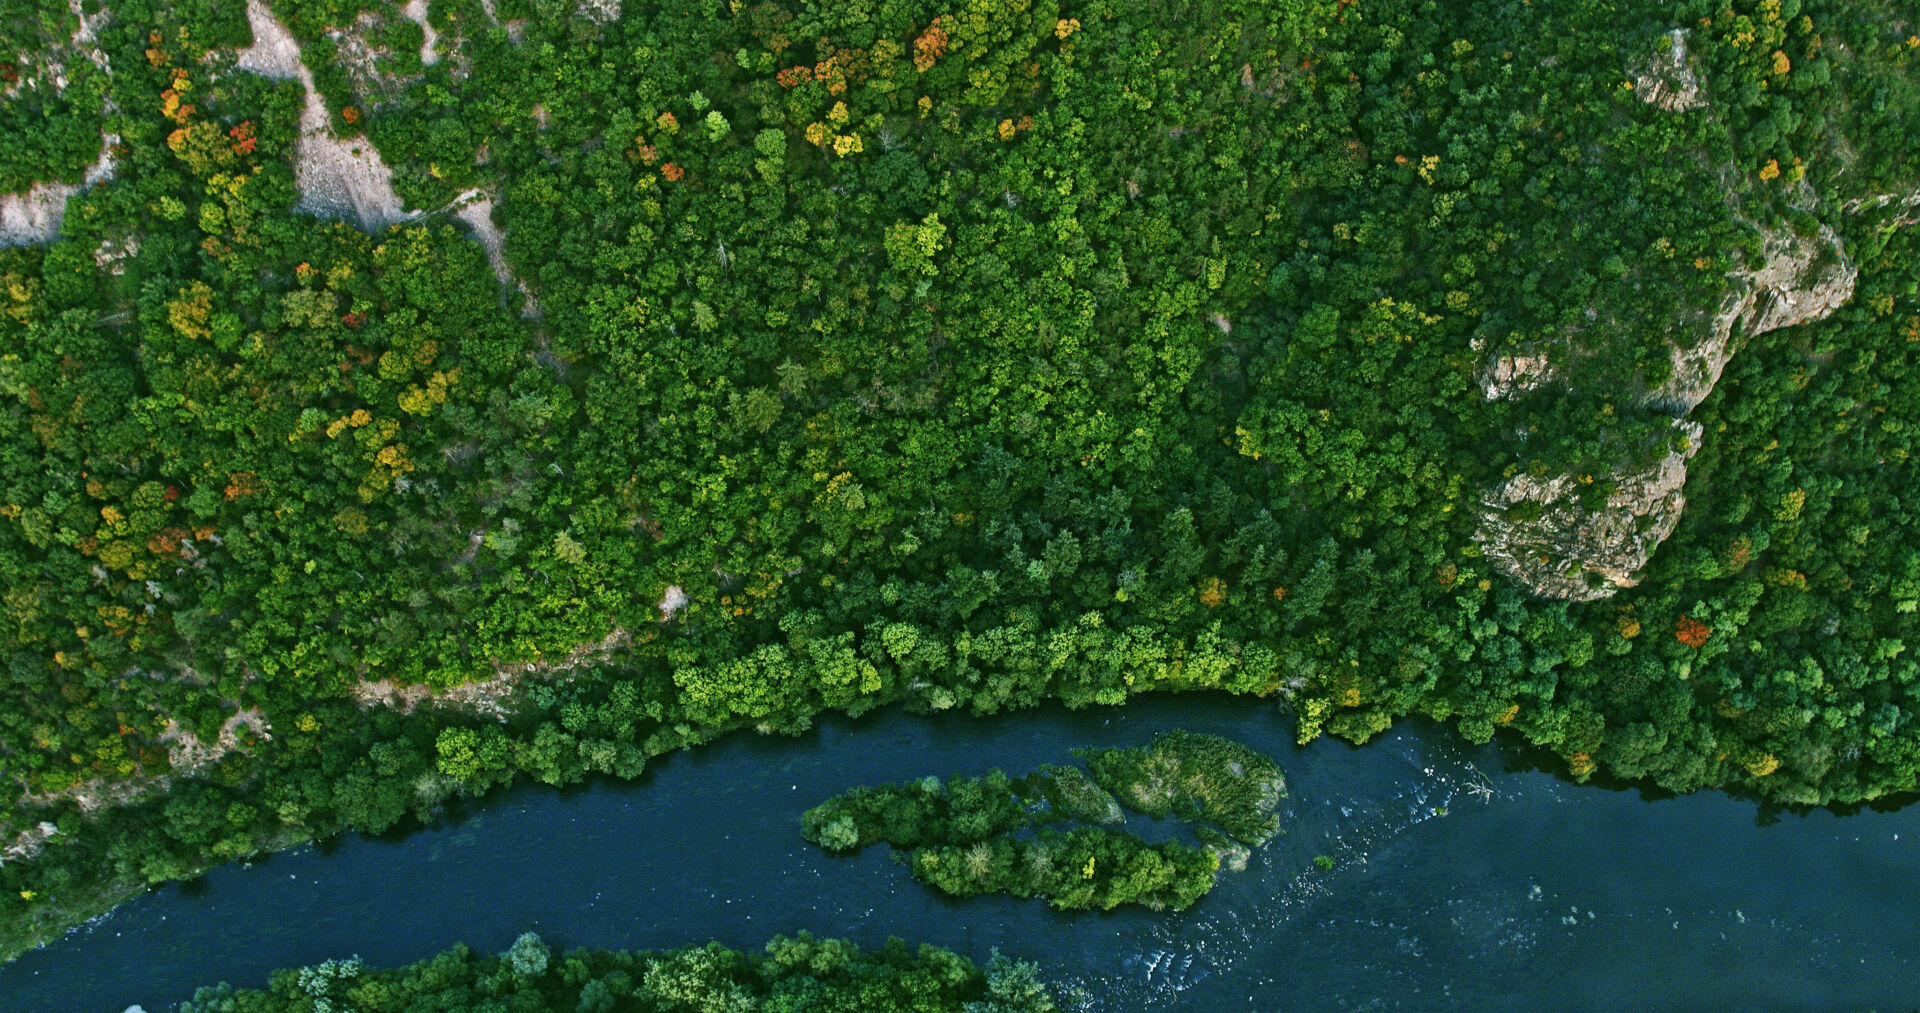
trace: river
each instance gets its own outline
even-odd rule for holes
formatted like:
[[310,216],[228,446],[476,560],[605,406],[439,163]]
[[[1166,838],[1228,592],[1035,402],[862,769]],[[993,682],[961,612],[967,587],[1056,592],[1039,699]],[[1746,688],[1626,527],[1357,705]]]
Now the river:
[[[894,709],[860,719],[830,718],[799,739],[738,734],[658,761],[635,783],[601,780],[563,791],[526,786],[452,810],[434,827],[375,838],[351,835],[156,890],[0,969],[0,1008],[11,1012],[163,1010],[213,980],[260,987],[271,969],[355,954],[381,967],[418,960],[459,941],[496,951],[530,928],[560,947],[669,948],[710,939],[755,949],[773,934],[804,929],[876,946],[890,935],[947,946],[984,961],[993,947],[1032,961],[1073,996],[1068,1007],[1087,1010],[1811,1010],[1910,1007],[1920,987],[1920,806],[1840,815],[1824,810],[1764,817],[1754,804],[1707,792],[1671,799],[1569,783],[1535,768],[1515,745],[1466,746],[1442,726],[1408,721],[1364,748],[1326,740],[1295,747],[1291,719],[1268,703],[1211,695],[1141,697],[1123,709],[1042,709],[986,719],[911,716]],[[1039,902],[986,897],[955,903],[912,881],[883,846],[833,857],[799,839],[800,811],[853,785],[1070,762],[1070,747],[1139,744],[1175,726],[1237,738],[1278,758],[1290,781],[1284,833],[1186,913],[1056,914]]]

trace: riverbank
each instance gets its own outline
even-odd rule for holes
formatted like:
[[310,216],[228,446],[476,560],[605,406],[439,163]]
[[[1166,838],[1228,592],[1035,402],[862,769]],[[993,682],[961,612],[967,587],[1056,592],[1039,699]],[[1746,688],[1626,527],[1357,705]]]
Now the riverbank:
[[[61,941],[0,969],[0,993],[17,1010],[163,1008],[212,977],[258,987],[269,970],[358,953],[373,964],[405,964],[460,941],[495,952],[531,928],[558,947],[672,948],[700,938],[753,949],[775,933],[806,929],[874,946],[903,933],[983,961],[993,948],[1040,963],[1045,978],[1089,991],[1089,1010],[1243,1008],[1352,1009],[1389,994],[1416,1009],[1895,1008],[1920,991],[1920,967],[1894,926],[1920,921],[1920,808],[1842,816],[1821,809],[1758,820],[1754,804],[1711,793],[1664,799],[1576,785],[1536,769],[1531,756],[1507,744],[1467,747],[1448,728],[1410,720],[1363,749],[1328,739],[1296,747],[1289,719],[1270,705],[1217,693],[1140,698],[1125,707],[1069,711],[1055,704],[985,720],[887,710],[856,719],[827,717],[798,739],[740,733],[658,760],[635,782],[598,778],[574,788],[519,787],[478,803],[456,803],[433,828],[373,838],[355,834],[154,891]],[[852,784],[898,781],[932,772],[979,773],[992,762],[1023,769],[1054,759],[1069,745],[1134,746],[1173,726],[1236,738],[1277,758],[1290,784],[1284,832],[1186,914],[1067,916],[1009,898],[942,899],[909,880],[878,850],[842,859],[802,840],[798,814]]]

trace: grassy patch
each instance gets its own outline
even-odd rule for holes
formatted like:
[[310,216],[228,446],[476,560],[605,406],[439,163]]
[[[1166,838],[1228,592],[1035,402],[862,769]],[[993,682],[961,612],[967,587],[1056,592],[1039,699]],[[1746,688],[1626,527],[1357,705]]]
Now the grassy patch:
[[1279,831],[1278,803],[1286,794],[1284,775],[1272,760],[1245,745],[1220,737],[1175,730],[1156,737],[1148,746],[1126,749],[1098,749],[1082,751],[1099,786],[1115,794],[1127,807],[1159,819],[1171,814],[1189,821],[1204,820],[1213,823],[1235,839],[1249,846],[1262,845]]

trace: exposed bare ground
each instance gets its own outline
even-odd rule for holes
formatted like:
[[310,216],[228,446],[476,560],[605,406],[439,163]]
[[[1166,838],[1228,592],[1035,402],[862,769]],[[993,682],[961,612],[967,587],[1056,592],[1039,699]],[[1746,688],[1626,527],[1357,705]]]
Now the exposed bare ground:
[[112,147],[120,141],[117,135],[107,134],[102,136],[102,146],[96,162],[88,168],[81,184],[37,183],[28,192],[0,195],[0,246],[22,245],[49,242],[58,236],[68,198],[113,177]]
[[256,709],[240,709],[224,721],[214,743],[204,743],[177,719],[169,721],[159,740],[168,751],[171,769],[166,775],[125,779],[101,778],[82,782],[62,791],[40,795],[27,795],[23,800],[32,805],[44,805],[63,799],[73,801],[84,815],[130,803],[167,789],[175,777],[192,776],[240,747],[243,730],[264,739],[270,737],[270,727],[263,712]]
[[[22,802],[31,806],[45,806],[63,800],[73,801],[84,815],[138,801],[152,793],[163,792],[171,783],[170,777],[162,775],[118,780],[104,778],[81,782],[58,792],[22,795]],[[23,845],[22,839],[30,830],[15,837],[14,846],[23,846],[27,849],[21,857],[29,857],[37,851],[41,842]],[[0,834],[13,833],[13,826],[0,826]]]
[[[1483,499],[1478,540],[1493,564],[1537,594],[1556,599],[1581,601],[1605,598],[1638,582],[1634,576],[1675,528],[1684,505],[1687,462],[1700,445],[1701,428],[1684,417],[1712,392],[1733,353],[1735,324],[1746,337],[1822,319],[1852,298],[1858,272],[1834,230],[1823,223],[1812,237],[1800,237],[1790,228],[1763,230],[1765,262],[1759,269],[1733,272],[1734,285],[1715,313],[1678,322],[1670,347],[1671,377],[1649,395],[1648,404],[1673,414],[1686,450],[1668,450],[1651,465],[1586,478],[1611,483],[1614,489],[1599,510],[1581,506],[1581,483],[1566,474],[1539,480],[1522,473],[1503,482]],[[1543,358],[1496,359],[1481,380],[1488,397],[1505,396],[1559,379]],[[1508,511],[1527,501],[1542,507],[1538,518],[1514,521]]]
[[50,241],[57,236],[63,219],[67,199],[83,189],[78,184],[38,183],[25,193],[0,195],[0,246],[27,245]]
[[[1615,485],[1602,507],[1590,509],[1581,503],[1582,481],[1565,475],[1538,480],[1527,474],[1516,475],[1496,487],[1483,501],[1481,527],[1476,534],[1489,561],[1536,593],[1553,599],[1583,601],[1604,598],[1637,583],[1634,575],[1675,528],[1684,508],[1688,461],[1700,446],[1701,426],[1696,422],[1676,418],[1672,426],[1685,438],[1685,450],[1670,450],[1645,468],[1619,470],[1603,477]],[[1522,523],[1509,517],[1509,510],[1525,501],[1540,505],[1539,518]],[[1599,575],[1600,583],[1590,587],[1585,576],[1590,572]]]
[[[168,751],[171,769],[167,775],[84,781],[62,791],[23,797],[27,805],[42,806],[63,800],[73,801],[84,815],[132,803],[168,791],[176,778],[191,777],[242,746],[245,735],[271,740],[271,728],[265,714],[257,709],[240,709],[224,721],[214,742],[204,742],[179,720],[170,720],[158,739]],[[579,646],[553,660],[496,667],[494,676],[436,692],[425,686],[396,687],[389,679],[364,681],[356,685],[352,696],[364,707],[387,706],[407,715],[421,705],[455,708],[505,720],[510,703],[524,682],[554,677],[580,666],[604,662],[617,650],[632,643],[626,630],[616,629],[600,641]],[[12,827],[0,826],[0,836],[13,833],[13,839],[0,853],[0,862],[33,857],[53,832],[31,827],[16,834]]]
[[[1836,230],[1824,222],[1804,236],[1788,225],[1771,228],[1755,224],[1763,239],[1763,263],[1730,272],[1729,292],[1711,314],[1702,309],[1683,314],[1670,329],[1670,378],[1648,394],[1646,404],[1675,416],[1669,444],[1653,463],[1638,468],[1621,465],[1606,475],[1514,476],[1483,495],[1478,540],[1491,563],[1536,594],[1563,600],[1595,600],[1636,584],[1634,575],[1675,528],[1684,505],[1688,458],[1700,447],[1701,427],[1685,418],[1713,390],[1735,349],[1735,332],[1748,337],[1825,318],[1853,298],[1858,271]],[[1634,88],[1641,99],[1675,113],[1707,106],[1699,77],[1687,54],[1685,31],[1675,29],[1643,66]],[[1511,355],[1490,360],[1480,381],[1489,400],[1569,379],[1543,356]],[[1894,225],[1920,220],[1920,191],[1874,195],[1842,203],[1837,210],[1846,214],[1892,207]],[[1731,169],[1723,176],[1724,197],[1733,216],[1752,224]],[[1613,487],[1603,506],[1592,510],[1582,504],[1581,486],[1598,480]],[[1810,189],[1803,187],[1795,207],[1811,212],[1818,203]],[[1511,511],[1527,503],[1537,516],[1519,521]]]
[[423,705],[464,709],[489,717],[504,719],[509,715],[508,704],[523,683],[529,680],[546,679],[584,665],[603,662],[616,650],[631,643],[631,636],[623,629],[617,629],[597,643],[580,645],[556,660],[497,667],[494,676],[437,691],[418,685],[397,687],[388,679],[364,681],[356,685],[353,696],[364,706],[385,706],[407,714]]
[[241,709],[224,721],[213,744],[203,742],[188,728],[177,720],[171,720],[159,738],[168,750],[172,776],[191,776],[239,748],[243,729],[263,739],[271,739],[270,726],[263,712],[257,709]]
[[496,200],[490,191],[470,190],[456,199],[455,217],[469,225],[485,251],[490,265],[501,284],[514,286],[524,297],[522,317],[536,317],[540,314],[538,300],[525,283],[514,274],[504,258],[503,252],[504,234],[491,219]]
[[[307,98],[301,117],[301,137],[295,148],[296,180],[301,196],[295,208],[325,217],[351,218],[370,230],[421,216],[406,214],[391,184],[391,172],[371,145],[355,147],[331,135],[328,113],[307,69],[300,61],[301,47],[261,0],[248,0],[248,17],[254,33],[253,45],[239,52],[237,68],[273,78],[299,80]],[[514,286],[526,296],[526,315],[537,315],[537,301],[526,285],[512,273],[502,254],[504,235],[491,219],[496,197],[488,190],[473,189],[460,194],[445,209],[472,228],[501,284]],[[422,25],[428,34],[422,52],[423,63],[438,61],[437,35],[427,23],[425,0],[412,0],[402,12]]]
[[1671,346],[1672,374],[1651,399],[1652,403],[1684,415],[1710,394],[1733,353],[1733,327],[1737,321],[1746,337],[1825,318],[1852,298],[1858,270],[1846,253],[1842,241],[1832,228],[1822,223],[1813,237],[1800,237],[1790,228],[1763,230],[1765,264],[1759,269],[1734,272],[1735,286],[1713,317],[1704,339],[1692,344],[1676,340]]
[[1547,356],[1503,355],[1492,359],[1483,371],[1480,382],[1484,397],[1489,401],[1505,399],[1547,384],[1556,377]]
[[68,0],[69,11],[79,20],[79,25],[69,44],[71,48],[87,58],[103,71],[110,69],[107,57],[97,46],[97,31],[112,18],[111,10],[105,5],[92,16],[85,15],[80,0]]
[[[87,169],[81,183],[40,182],[23,193],[0,195],[0,246],[23,245],[49,242],[58,236],[68,198],[113,176],[112,148],[120,141],[116,134],[103,134],[101,148],[94,164]],[[98,30],[112,15],[105,9],[91,16],[85,15],[78,0],[68,0],[68,8],[79,24],[65,49],[90,61],[103,71],[110,70],[108,58],[98,47],[96,37]],[[64,89],[66,82],[58,56],[62,47],[55,47],[54,81],[57,88]]]
[[1637,97],[1666,111],[1681,112],[1707,105],[1700,80],[1689,57],[1686,29],[1675,28],[1664,37],[1667,41],[1662,49],[1650,56],[1635,78],[1633,86]]
[[295,149],[296,183],[300,197],[294,208],[320,217],[349,219],[367,229],[376,230],[405,218],[402,205],[391,184],[391,171],[369,143],[352,144],[331,135],[328,112],[308,70],[300,61],[300,45],[261,0],[248,0],[247,12],[254,38],[253,45],[239,52],[238,68],[273,78],[299,80],[305,92],[305,103],[300,120],[301,135]]
[[428,21],[427,16],[428,11],[426,0],[410,0],[401,9],[404,16],[420,25],[424,33],[424,39],[421,47],[420,58],[423,65],[431,66],[439,62],[440,56],[437,49],[438,34]]
[[82,56],[104,71],[109,69],[108,60],[96,43],[98,29],[111,18],[111,13],[105,8],[91,16],[85,14],[79,0],[68,0],[68,10],[77,26],[66,44],[20,49],[14,44],[0,43],[0,55],[12,56],[19,72],[17,79],[0,87],[0,98],[8,98],[44,79],[50,79],[57,93],[64,91],[68,83],[65,72],[66,58],[73,55]]
[[0,854],[0,866],[12,861],[29,859],[37,855],[46,842],[58,833],[58,828],[53,822],[41,821],[36,825],[18,833],[13,840]]
[[1891,207],[1897,208],[1891,224],[1897,227],[1902,227],[1920,223],[1920,187],[1906,193],[1883,193],[1867,197],[1856,198],[1846,202],[1843,209],[1848,215]]
[[622,7],[622,0],[581,0],[577,8],[580,15],[598,25],[606,25],[620,18]]

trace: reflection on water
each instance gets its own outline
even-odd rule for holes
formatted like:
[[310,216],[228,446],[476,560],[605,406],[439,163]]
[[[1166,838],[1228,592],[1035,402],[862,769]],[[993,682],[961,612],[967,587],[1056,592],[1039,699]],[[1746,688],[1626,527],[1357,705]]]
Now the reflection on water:
[[[1534,769],[1513,749],[1465,746],[1444,729],[1410,723],[1362,749],[1326,741],[1295,748],[1291,722],[1266,703],[1208,695],[1141,699],[1121,710],[1066,711],[1058,707],[982,720],[888,714],[826,722],[798,741],[741,735],[660,761],[637,783],[599,782],[565,792],[526,787],[452,813],[437,827],[386,839],[348,837],[145,895],[56,944],[0,969],[0,1010],[120,1010],[135,1002],[157,1011],[213,979],[260,986],[270,969],[356,953],[379,966],[418,960],[457,941],[496,951],[531,927],[559,946],[666,948],[710,939],[755,948],[775,933],[806,929],[877,945],[891,934],[952,947],[983,961],[993,947],[1035,961],[1086,1010],[1648,1009],[1905,1007],[1920,990],[1915,933],[1920,927],[1920,808],[1839,816],[1824,811],[1760,821],[1755,805],[1711,794],[1649,801],[1634,793],[1570,785]],[[853,785],[1061,762],[1073,746],[1136,745],[1173,726],[1235,737],[1277,757],[1290,779],[1285,832],[1184,915],[1136,911],[1070,916],[1003,897],[952,902],[913,882],[883,847],[835,857],[800,841],[799,812]]]

